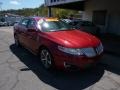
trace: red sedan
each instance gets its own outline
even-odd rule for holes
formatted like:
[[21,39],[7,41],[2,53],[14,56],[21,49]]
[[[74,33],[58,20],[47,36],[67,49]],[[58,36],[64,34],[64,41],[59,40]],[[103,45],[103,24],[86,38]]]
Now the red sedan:
[[14,35],[15,43],[17,46],[21,45],[23,46],[33,53],[33,54],[41,56],[40,57],[40,59],[43,65],[46,69],[50,69],[54,67],[58,68],[58,69],[85,68],[97,62],[99,59],[103,51],[103,47],[101,42],[99,39],[92,35],[72,28],[72,27],[65,23],[55,18],[50,18],[32,17],[28,17],[30,18],[25,18],[19,22],[19,23],[14,26]]

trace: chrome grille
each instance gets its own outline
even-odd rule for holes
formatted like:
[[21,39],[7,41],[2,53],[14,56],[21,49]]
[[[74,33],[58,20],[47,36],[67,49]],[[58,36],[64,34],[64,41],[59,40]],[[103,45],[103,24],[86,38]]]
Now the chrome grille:
[[103,51],[103,47],[101,43],[96,49],[97,54],[101,54]]
[[88,57],[93,57],[97,55],[98,53],[98,55],[102,53],[103,51],[103,47],[101,43],[100,45],[95,48],[83,48],[82,51],[84,54],[85,55]]
[[88,57],[92,57],[96,56],[96,52],[95,52],[94,48],[85,48],[81,50],[83,51],[82,52]]

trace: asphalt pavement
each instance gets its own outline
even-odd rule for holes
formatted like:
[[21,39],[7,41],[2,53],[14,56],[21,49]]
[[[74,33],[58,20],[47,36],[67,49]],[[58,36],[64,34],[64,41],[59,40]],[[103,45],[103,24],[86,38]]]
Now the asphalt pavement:
[[40,62],[39,58],[33,55],[25,49],[21,47],[19,47],[19,48],[14,45],[13,32],[13,27],[0,27],[0,90],[84,90],[120,90],[120,57],[118,56],[107,53],[104,53],[104,54],[99,63],[97,66],[88,70],[82,71],[73,72],[53,71],[48,71],[43,68]]

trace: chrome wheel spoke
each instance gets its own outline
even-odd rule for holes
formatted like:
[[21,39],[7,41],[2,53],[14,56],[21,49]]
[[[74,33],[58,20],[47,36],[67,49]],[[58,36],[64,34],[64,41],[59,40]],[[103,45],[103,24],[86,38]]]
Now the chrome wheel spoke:
[[51,57],[49,56],[47,63],[48,61],[48,64],[51,64]]
[[45,57],[47,58],[49,55],[49,53],[47,51]]
[[47,60],[43,58],[41,60],[44,62]]
[[48,61],[46,60],[45,62],[45,66],[48,67],[49,67]]
[[42,53],[41,53],[44,58],[45,58],[45,52],[43,50]]

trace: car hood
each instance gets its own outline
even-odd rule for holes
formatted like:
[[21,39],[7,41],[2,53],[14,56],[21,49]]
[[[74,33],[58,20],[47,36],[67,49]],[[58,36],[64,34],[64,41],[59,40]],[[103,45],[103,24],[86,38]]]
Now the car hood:
[[77,30],[65,30],[67,31],[63,31],[49,32],[45,33],[47,34],[47,38],[55,42],[60,45],[65,46],[63,47],[74,48],[82,48],[91,47],[95,47],[100,44],[100,40],[94,36],[90,34]]

